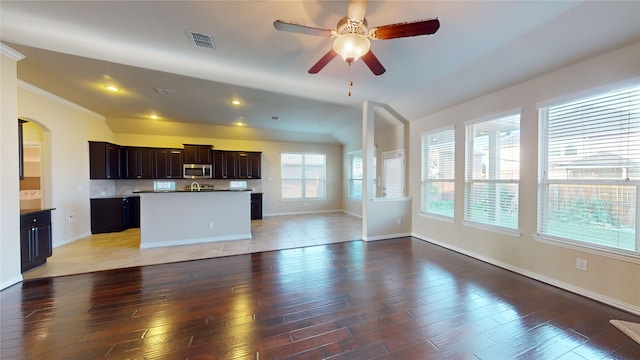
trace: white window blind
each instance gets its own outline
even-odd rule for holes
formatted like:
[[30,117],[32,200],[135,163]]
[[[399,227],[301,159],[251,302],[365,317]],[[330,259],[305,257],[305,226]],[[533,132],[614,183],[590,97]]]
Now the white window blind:
[[326,154],[299,154],[283,153],[281,156],[281,190],[283,199],[322,199],[326,197]]
[[383,153],[383,197],[388,198],[396,198],[404,196],[404,150],[397,150]]
[[425,213],[435,214],[448,217],[454,217],[455,161],[455,128],[449,128],[431,133],[422,136],[422,195],[421,210]]
[[640,253],[640,242],[637,231],[638,211],[638,187],[640,183],[640,85],[540,108],[540,174],[538,212],[538,233],[567,240],[616,251]]
[[513,229],[518,229],[518,201],[520,158],[520,113],[489,120],[474,123],[466,126],[467,149],[466,157],[465,202],[464,216],[465,220],[498,227]]

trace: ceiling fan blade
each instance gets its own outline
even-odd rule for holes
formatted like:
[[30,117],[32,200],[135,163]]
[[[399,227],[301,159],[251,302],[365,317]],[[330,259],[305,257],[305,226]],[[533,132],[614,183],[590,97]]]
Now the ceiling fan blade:
[[332,35],[332,30],[328,29],[323,29],[317,28],[286,22],[280,20],[276,20],[273,24],[275,29],[279,31],[284,31],[316,36],[329,37]]
[[386,25],[375,28],[371,30],[371,38],[383,40],[414,36],[434,34],[439,29],[440,24],[438,19],[432,19],[428,20],[424,20]]
[[370,49],[366,54],[361,57],[361,58],[373,73],[374,75],[378,76],[384,73],[386,70],[384,67]]
[[324,55],[318,62],[311,67],[308,71],[311,74],[315,74],[317,73],[325,67],[331,60],[337,56],[337,53],[332,49]]
[[347,17],[351,20],[359,22],[363,20],[365,16],[367,4],[367,0],[350,0],[348,10]]

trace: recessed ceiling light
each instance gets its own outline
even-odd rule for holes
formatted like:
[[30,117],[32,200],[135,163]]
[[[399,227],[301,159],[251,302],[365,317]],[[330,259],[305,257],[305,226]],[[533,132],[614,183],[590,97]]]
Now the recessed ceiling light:
[[113,92],[117,92],[121,90],[117,87],[113,85],[108,85],[104,87],[106,88],[106,89]]
[[237,106],[241,104],[239,100],[235,99],[231,101],[231,104],[235,106]]

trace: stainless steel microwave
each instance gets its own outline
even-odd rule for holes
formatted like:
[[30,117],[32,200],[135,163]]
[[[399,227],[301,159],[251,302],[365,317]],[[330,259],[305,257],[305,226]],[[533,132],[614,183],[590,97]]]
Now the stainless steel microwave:
[[212,164],[183,164],[183,178],[188,179],[212,178]]

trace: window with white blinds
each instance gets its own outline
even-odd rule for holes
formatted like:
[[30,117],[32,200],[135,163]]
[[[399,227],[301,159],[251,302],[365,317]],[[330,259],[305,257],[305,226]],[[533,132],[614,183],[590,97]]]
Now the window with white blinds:
[[350,163],[349,186],[349,190],[348,197],[354,199],[362,199],[363,172],[363,163],[362,150],[350,153]]
[[283,153],[281,156],[281,185],[282,199],[324,199],[326,196],[326,154],[309,154]]
[[491,226],[518,230],[520,149],[520,113],[518,113],[489,120],[475,122],[466,126],[466,138],[467,142],[464,215],[465,220]]
[[395,198],[404,197],[404,150],[397,150],[383,153],[383,197],[388,198]]
[[551,105],[539,109],[540,173],[538,211],[538,234],[616,252],[630,252],[636,255],[640,253],[640,241],[637,229],[639,216],[638,189],[640,182],[640,86],[636,86]]
[[455,160],[455,129],[451,127],[422,135],[422,186],[421,209],[422,213],[434,214],[454,218]]

